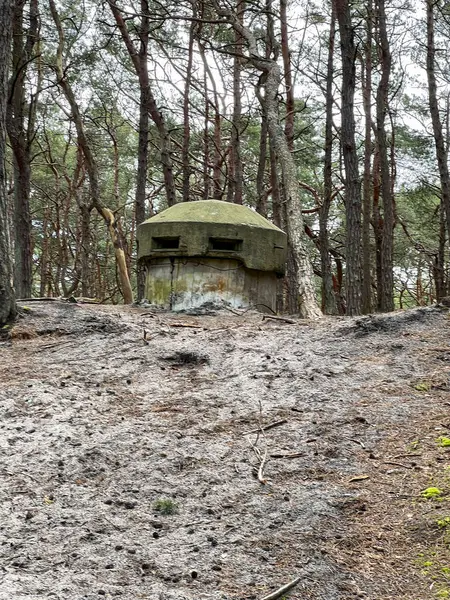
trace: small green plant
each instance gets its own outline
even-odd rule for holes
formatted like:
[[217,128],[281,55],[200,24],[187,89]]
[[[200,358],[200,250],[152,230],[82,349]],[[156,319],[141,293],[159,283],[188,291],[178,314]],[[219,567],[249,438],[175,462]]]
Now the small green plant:
[[414,389],[418,391],[425,392],[430,390],[431,389],[431,385],[429,382],[425,381],[421,381],[414,385]]
[[159,499],[153,503],[153,507],[154,509],[164,515],[171,515],[176,513],[178,508],[176,503],[170,499]]
[[418,440],[414,440],[407,446],[407,450],[411,452],[413,452],[419,450],[420,445],[420,441]]
[[439,519],[438,518],[436,522],[439,528],[446,528],[450,526],[450,517],[446,516],[448,517],[444,517]]
[[440,447],[450,447],[450,438],[449,438],[445,436],[441,436],[437,439],[437,443],[438,443]]
[[421,492],[421,496],[426,499],[435,499],[440,498],[440,496],[444,493],[439,488],[435,487],[429,487],[422,491]]

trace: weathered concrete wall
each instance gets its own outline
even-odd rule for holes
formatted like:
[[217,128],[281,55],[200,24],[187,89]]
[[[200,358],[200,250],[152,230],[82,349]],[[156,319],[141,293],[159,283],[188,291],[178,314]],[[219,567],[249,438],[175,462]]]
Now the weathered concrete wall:
[[224,301],[234,308],[247,307],[255,304],[260,311],[276,311],[276,298],[277,278],[275,273],[249,270],[239,260],[233,259],[203,258],[161,258],[153,260],[147,264],[146,297],[149,302],[174,311],[199,307],[207,302],[217,302]]

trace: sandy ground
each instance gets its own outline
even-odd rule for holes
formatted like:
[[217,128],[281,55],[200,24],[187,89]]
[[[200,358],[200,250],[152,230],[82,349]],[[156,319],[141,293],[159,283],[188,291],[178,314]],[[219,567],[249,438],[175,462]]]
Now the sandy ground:
[[[435,440],[450,433],[450,321],[448,311],[428,308],[376,317],[328,319],[313,323],[265,320],[256,311],[238,315],[222,309],[202,315],[160,313],[145,307],[107,307],[54,302],[33,303],[0,348],[0,600],[121,598],[125,600],[260,600],[298,576],[301,580],[285,597],[294,600],[372,599],[425,600],[445,597],[447,575],[441,563],[450,567],[446,528],[435,524],[450,513],[449,452]],[[420,492],[432,484],[441,490],[440,501],[423,499]]]

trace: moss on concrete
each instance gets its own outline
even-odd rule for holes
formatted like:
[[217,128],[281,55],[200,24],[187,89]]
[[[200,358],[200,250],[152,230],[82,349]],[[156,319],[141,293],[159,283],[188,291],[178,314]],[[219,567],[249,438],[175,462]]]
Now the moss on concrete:
[[186,202],[177,204],[152,217],[143,223],[160,223],[177,222],[226,224],[237,225],[244,225],[248,227],[256,227],[266,229],[270,229],[281,232],[281,230],[262,216],[246,206],[215,200],[204,200],[206,201]]

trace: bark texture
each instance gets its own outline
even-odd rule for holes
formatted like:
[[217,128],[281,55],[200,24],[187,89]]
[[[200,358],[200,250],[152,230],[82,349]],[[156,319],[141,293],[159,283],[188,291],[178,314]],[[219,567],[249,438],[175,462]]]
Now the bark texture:
[[345,171],[346,238],[346,302],[348,315],[357,315],[361,313],[362,288],[361,242],[361,194],[355,134],[354,99],[355,89],[355,69],[356,49],[349,0],[335,0],[335,8],[339,27],[342,62],[341,119],[341,140]]
[[321,259],[322,291],[322,310],[327,314],[337,314],[337,304],[333,286],[331,262],[329,248],[328,223],[330,209],[333,196],[332,171],[332,157],[333,135],[332,125],[333,117],[333,81],[334,59],[335,24],[335,12],[333,6],[332,11],[328,44],[327,74],[326,85],[326,96],[325,100],[326,106],[325,138],[324,159],[324,192],[322,205],[319,211],[319,247]]
[[288,27],[287,8],[287,0],[280,0],[280,22],[281,44],[281,49],[283,61],[285,90],[286,102],[285,133],[289,149],[293,152],[294,146],[294,131],[295,109],[294,91],[293,87],[292,78],[291,55],[289,47]]
[[362,78],[363,106],[364,104],[365,122],[364,163],[363,186],[362,227],[362,259],[363,263],[362,308],[363,314],[369,314],[372,309],[371,272],[370,232],[371,222],[371,191],[372,186],[371,169],[372,147],[372,105],[371,101],[372,87],[372,73],[373,11],[372,0],[369,0],[367,6],[366,29],[366,42],[364,56]]
[[11,267],[7,215],[7,193],[5,163],[6,147],[6,114],[8,90],[8,68],[10,61],[10,53],[12,33],[13,0],[0,0],[0,122],[0,326],[15,317],[16,312],[14,292],[11,282]]
[[434,28],[434,8],[435,4],[434,0],[427,0],[427,72],[428,86],[429,104],[432,121],[437,160],[439,172],[441,189],[441,198],[446,218],[447,234],[450,243],[450,183],[448,163],[448,150],[445,143],[442,124],[439,112],[439,107],[437,95],[437,85],[435,68],[436,54]]
[[30,204],[31,174],[31,143],[34,136],[34,115],[39,87],[36,94],[31,96],[30,102],[26,98],[25,84],[28,66],[32,60],[38,36],[38,0],[30,0],[29,19],[28,29],[24,27],[25,15],[24,17],[25,0],[16,0],[14,5],[13,16],[12,70],[9,87],[7,111],[7,128],[13,154],[14,193],[14,284],[17,296],[24,298],[31,296],[32,280],[32,234]]
[[[149,87],[146,83],[149,81],[148,72],[148,53],[149,31],[150,27],[148,13],[148,4],[146,0],[141,0],[140,48],[139,49],[138,60],[141,84],[140,89],[139,120],[138,155],[138,165],[136,179],[135,206],[135,221],[136,227],[146,219],[146,187],[149,155],[148,148],[149,124],[149,115],[148,108],[149,102],[148,93]],[[144,299],[145,289],[145,272],[143,267],[137,264],[137,301]]]
[[395,218],[393,189],[391,181],[391,173],[388,156],[389,149],[387,139],[385,122],[388,110],[389,81],[391,69],[391,56],[386,26],[386,18],[384,0],[377,0],[377,21],[378,45],[380,61],[381,75],[376,94],[376,134],[380,165],[380,171],[381,193],[383,205],[383,222],[380,259],[380,279],[377,283],[377,299],[378,309],[383,312],[394,311],[393,251]]
[[[228,166],[228,180],[227,201],[242,204],[243,200],[243,167],[241,153],[241,129],[242,107],[242,86],[241,81],[243,41],[242,35],[238,29],[235,29],[235,54],[233,62],[233,112],[231,124],[232,130],[231,129],[230,148]],[[235,14],[238,21],[242,26],[243,23],[245,8],[245,0],[237,0]]]
[[196,5],[194,1],[192,8],[192,19],[189,31],[188,58],[185,82],[183,104],[183,133],[182,156],[182,201],[187,203],[190,199],[190,179],[191,173],[190,154],[190,94],[192,79],[194,43],[197,26],[195,21],[196,15]]

